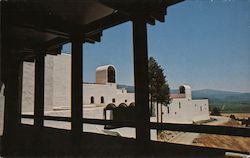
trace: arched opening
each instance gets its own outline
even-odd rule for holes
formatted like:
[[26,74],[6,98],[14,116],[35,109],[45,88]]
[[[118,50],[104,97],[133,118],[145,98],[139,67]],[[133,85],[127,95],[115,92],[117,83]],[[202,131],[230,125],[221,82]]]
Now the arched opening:
[[110,66],[108,68],[108,83],[115,83],[115,71],[114,67]]
[[104,98],[105,97],[101,96],[101,103],[104,103]]
[[135,105],[135,103],[133,102],[129,104],[130,107],[134,107]]
[[121,108],[126,108],[127,106],[127,104],[123,103],[121,103],[121,105],[120,103],[118,107]]
[[91,96],[90,101],[91,104],[94,104],[94,98],[95,97]]
[[[104,109],[104,119],[107,120],[113,120],[113,111],[116,107],[115,104],[111,103],[107,105]],[[109,129],[113,128],[113,127],[109,125],[105,125],[104,128],[105,129]]]
[[180,86],[179,89],[180,94],[185,94],[185,87],[184,86]]

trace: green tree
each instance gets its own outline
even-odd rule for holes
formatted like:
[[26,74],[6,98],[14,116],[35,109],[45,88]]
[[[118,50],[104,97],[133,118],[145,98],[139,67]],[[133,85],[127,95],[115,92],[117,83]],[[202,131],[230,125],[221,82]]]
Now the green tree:
[[[158,115],[159,102],[161,105],[161,114],[162,112],[162,105],[166,105],[169,104],[170,99],[169,96],[169,87],[166,80],[166,76],[165,76],[163,71],[164,71],[161,67],[156,61],[153,57],[150,57],[148,62],[149,78],[149,95],[150,99],[151,115],[152,113],[152,108],[153,110],[152,103],[155,102],[156,102],[157,108],[157,123],[159,114]],[[162,114],[160,115],[162,116]],[[162,117],[161,118],[162,121]]]
[[214,107],[211,112],[211,115],[217,116],[221,116],[220,109],[216,107]]

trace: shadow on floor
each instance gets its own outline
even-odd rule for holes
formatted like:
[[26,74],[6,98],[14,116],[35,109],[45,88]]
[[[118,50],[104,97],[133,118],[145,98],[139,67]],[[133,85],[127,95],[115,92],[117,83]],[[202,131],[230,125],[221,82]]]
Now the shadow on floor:
[[225,150],[218,149],[214,149],[202,147],[197,147],[185,145],[178,145],[169,143],[159,142],[150,141],[149,143],[143,142],[139,143],[133,139],[111,136],[89,133],[82,133],[78,136],[72,135],[72,132],[67,130],[57,129],[45,127],[39,130],[38,130],[32,126],[26,125],[22,125],[18,130],[18,135],[13,136],[10,140],[3,139],[8,142],[4,144],[7,144],[7,148],[4,148],[4,156],[57,156],[59,157],[64,156],[68,156],[103,157],[224,157]]

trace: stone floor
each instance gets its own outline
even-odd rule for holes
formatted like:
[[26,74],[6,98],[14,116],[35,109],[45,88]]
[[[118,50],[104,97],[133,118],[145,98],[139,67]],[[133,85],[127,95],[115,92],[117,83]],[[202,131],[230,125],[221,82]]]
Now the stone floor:
[[[104,129],[104,126],[102,125],[84,124],[83,127],[83,131],[86,132],[102,134],[115,136],[119,136],[131,138],[135,138],[136,133],[135,128],[131,128],[127,127],[119,128],[108,130]],[[98,107],[88,106],[83,108],[83,114],[84,118],[103,119],[104,119],[103,111],[104,107]],[[50,121],[46,120],[45,122],[44,120],[44,126],[47,127],[51,127],[55,128],[62,129],[70,130],[71,126],[70,127],[70,122]],[[51,116],[70,117],[70,110],[56,110],[52,111],[49,111],[45,112],[46,117],[47,116]],[[26,119],[22,118],[22,123],[25,124],[29,124],[33,125],[34,124],[34,120],[32,119]],[[156,130],[151,130],[151,139],[153,140],[157,140]],[[27,114],[32,114],[30,113],[24,113]]]

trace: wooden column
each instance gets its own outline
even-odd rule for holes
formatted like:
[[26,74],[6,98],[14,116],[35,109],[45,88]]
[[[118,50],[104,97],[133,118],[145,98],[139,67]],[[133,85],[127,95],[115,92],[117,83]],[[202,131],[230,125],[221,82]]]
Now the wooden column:
[[83,76],[83,48],[82,50],[83,39],[82,37],[78,37],[76,34],[72,39],[72,56],[71,65],[72,70],[71,71],[72,75],[71,82],[71,116],[72,120],[71,125],[71,129],[76,135],[82,133],[83,127],[82,121],[83,113],[82,115],[83,94],[82,90]]
[[40,52],[36,52],[37,54],[35,61],[35,90],[34,107],[34,114],[35,116],[34,121],[34,125],[38,127],[43,127],[44,123],[44,81],[45,57],[44,53]]
[[18,56],[18,53],[14,53],[10,51],[6,50],[3,59],[4,72],[3,76],[3,80],[5,85],[4,94],[5,98],[4,119],[3,143],[3,152],[11,154],[11,150],[15,143],[16,139],[18,135],[18,127],[20,126],[21,122],[21,113],[22,83],[22,71],[23,65],[21,60]]
[[146,142],[150,140],[150,129],[149,125],[150,121],[149,106],[149,99],[148,76],[148,60],[147,39],[147,29],[146,22],[144,16],[135,16],[133,19],[133,36],[134,58],[134,71],[135,89],[135,93],[136,115],[136,139],[141,142]]

